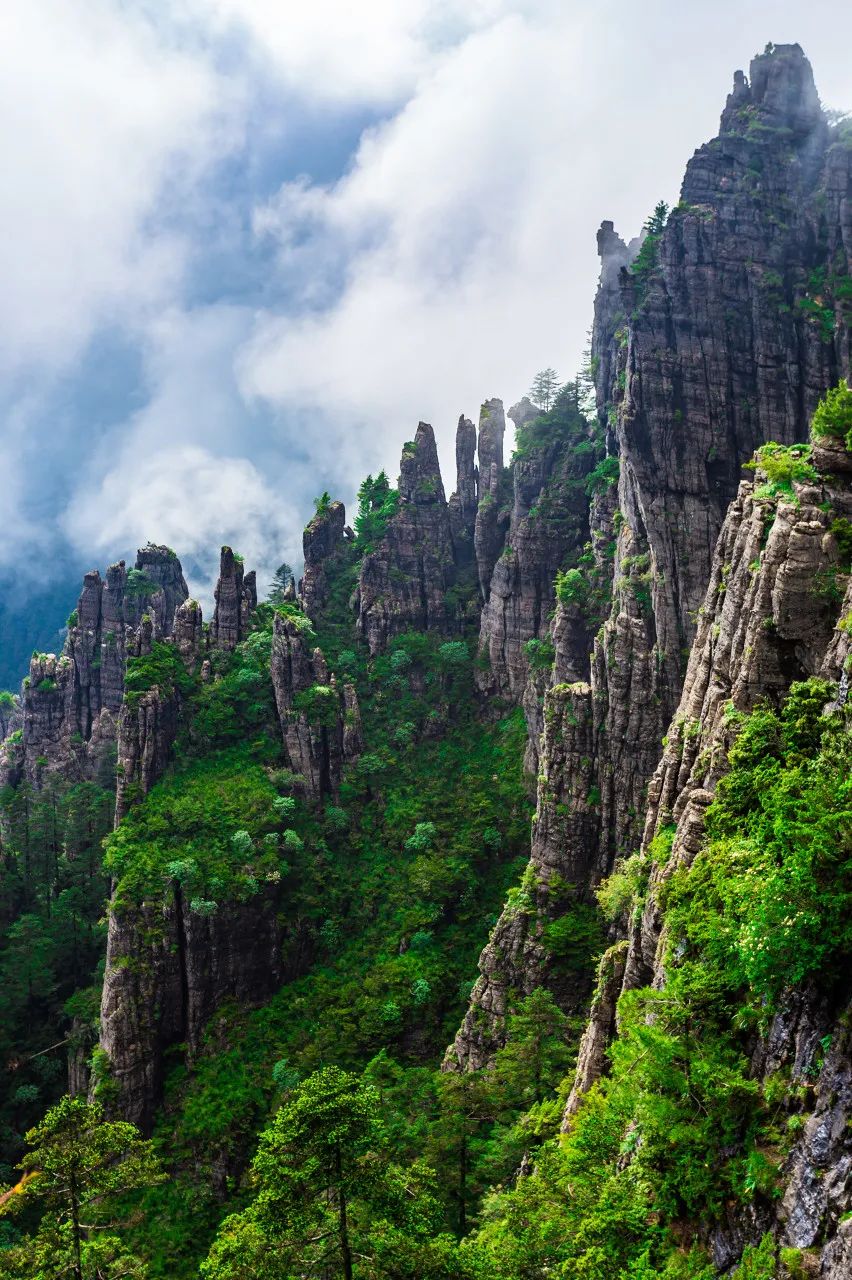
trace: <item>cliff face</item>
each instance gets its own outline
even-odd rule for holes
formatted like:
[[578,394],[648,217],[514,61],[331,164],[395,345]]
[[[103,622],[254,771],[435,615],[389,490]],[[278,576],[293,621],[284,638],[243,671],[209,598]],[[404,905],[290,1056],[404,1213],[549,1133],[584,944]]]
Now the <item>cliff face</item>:
[[229,547],[225,546],[221,550],[219,575],[215,591],[215,608],[210,630],[210,643],[213,648],[230,651],[248,635],[250,617],[257,604],[256,577],[254,570],[245,574],[242,561]]
[[521,701],[530,667],[524,648],[525,642],[547,634],[555,599],[555,577],[569,556],[577,555],[589,536],[589,504],[584,481],[594,465],[594,453],[588,438],[588,426],[579,414],[566,413],[565,428],[535,430],[536,410],[526,400],[509,411],[516,426],[518,444],[511,468],[513,496],[510,519],[504,547],[493,568],[481,622],[480,649],[488,658],[490,671],[480,679],[482,688]]
[[295,776],[294,787],[315,803],[336,794],[340,783],[343,763],[357,758],[362,749],[357,695],[352,685],[347,684],[340,691],[319,648],[309,651],[304,619],[277,614],[274,621],[270,672],[287,763]]
[[[606,840],[613,852],[635,842],[644,786],[654,764],[654,749],[674,711],[718,532],[739,483],[740,467],[765,440],[802,441],[820,394],[850,372],[849,306],[841,283],[849,277],[852,152],[829,131],[818,102],[810,65],[798,46],[779,46],[752,61],[749,82],[738,72],[715,139],[698,150],[688,165],[680,199],[661,232],[649,236],[630,271],[623,264],[631,255],[605,223],[598,238],[603,264],[593,343],[599,411],[620,460],[619,506],[623,520],[615,568],[618,603],[595,651],[596,687],[607,710],[601,772]],[[637,593],[618,580],[634,575],[638,558],[645,584],[636,610]],[[624,669],[631,669],[631,689],[622,686]]]
[[414,440],[404,446],[400,466],[398,512],[389,520],[382,544],[362,561],[357,595],[358,633],[365,639],[372,654],[379,653],[391,636],[411,628],[450,631],[457,625],[446,597],[455,580],[455,564],[449,512],[442,483],[433,428],[420,422]]
[[188,595],[179,560],[169,548],[149,545],[139,550],[134,568],[128,572],[123,561],[109,567],[104,580],[96,569],[86,575],[77,608],[69,620],[67,639],[61,656],[34,654],[22,695],[20,713],[22,737],[15,773],[37,787],[46,772],[54,772],[71,781],[94,776],[108,767],[115,746],[117,717],[122,704],[126,663],[144,626],[152,637],[167,638],[173,635],[175,612]]
[[204,1026],[223,999],[232,998],[251,1005],[276,989],[287,971],[282,952],[285,933],[277,911],[280,894],[273,887],[244,906],[232,904],[209,916],[192,909],[179,884],[174,884],[167,900],[159,905],[143,903],[133,910],[113,909],[110,914],[105,975],[100,1018],[100,1046],[109,1062],[109,1087],[121,1116],[149,1132],[162,1094],[165,1050],[184,1042],[190,1059],[199,1051]]
[[[644,241],[626,245],[605,222],[597,238],[602,267],[591,343],[600,429],[619,482],[597,489],[586,517],[562,480],[548,476],[543,493],[553,493],[561,524],[538,539],[526,505],[547,466],[514,464],[516,497],[505,557],[497,563],[481,626],[494,686],[523,700],[531,735],[528,764],[536,766],[535,738],[564,695],[559,683],[572,683],[572,717],[587,729],[582,771],[589,785],[560,787],[560,750],[544,736],[529,878],[544,886],[555,862],[541,839],[554,793],[569,834],[557,844],[557,872],[571,882],[577,867],[587,868],[593,883],[640,842],[648,783],[660,758],[662,738],[676,708],[719,529],[739,483],[740,469],[761,442],[804,440],[818,397],[850,370],[849,260],[852,249],[852,150],[827,124],[817,101],[810,66],[798,46],[780,46],[753,61],[749,82],[738,72],[715,139],[698,150],[686,169],[680,204]],[[481,975],[454,1052],[461,1062],[481,1060],[483,1045],[500,1042],[506,991],[528,991],[540,980],[558,989],[553,963],[527,936],[537,936],[565,911],[565,900],[542,899],[532,919],[507,909],[482,956]],[[548,629],[554,571],[567,563],[581,564],[586,579],[557,609]],[[529,672],[523,642],[544,633],[554,645],[553,670]],[[612,607],[588,654],[596,586],[608,581]],[[590,540],[587,556],[576,556],[584,537]],[[577,895],[581,902],[590,882],[580,879]]]
[[317,513],[305,528],[303,536],[304,574],[300,587],[302,605],[309,618],[315,618],[326,604],[328,599],[327,562],[339,552],[345,535],[345,508],[343,503],[337,501],[330,503],[327,509]]
[[[629,924],[628,937],[606,953],[564,1121],[568,1127],[584,1093],[606,1068],[605,1047],[616,1031],[615,1002],[622,991],[666,984],[666,888],[673,875],[691,867],[707,838],[706,815],[727,765],[743,716],[759,705],[781,705],[794,682],[820,676],[838,691],[826,711],[842,720],[846,713],[852,597],[847,530],[852,512],[852,457],[834,445],[813,449],[818,475],[775,494],[760,469],[755,483],[743,482],[727,516],[717,544],[680,703],[667,736],[664,753],[652,779],[641,856],[649,878],[642,909]],[[752,1074],[765,1086],[780,1073],[796,1088],[811,1092],[815,1103],[798,1126],[801,1131],[781,1166],[781,1195],[776,1213],[760,1207],[733,1211],[709,1233],[714,1260],[721,1269],[736,1263],[746,1243],[754,1243],[770,1228],[784,1247],[811,1251],[819,1276],[846,1276],[852,1257],[844,1219],[852,1203],[848,1174],[852,1161],[848,1021],[852,994],[847,975],[838,982],[807,982],[786,989],[767,1028],[752,1049]],[[651,843],[664,828],[674,832],[669,856],[662,865],[654,859]]]

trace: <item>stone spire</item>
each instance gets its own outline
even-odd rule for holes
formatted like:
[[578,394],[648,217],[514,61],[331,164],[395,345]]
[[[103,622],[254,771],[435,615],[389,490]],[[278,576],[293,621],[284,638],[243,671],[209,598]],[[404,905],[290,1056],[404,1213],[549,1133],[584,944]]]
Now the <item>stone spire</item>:
[[254,571],[245,574],[242,561],[229,546],[223,546],[221,550],[219,577],[215,591],[215,606],[210,636],[212,647],[231,651],[248,633],[249,619],[257,604],[256,577]]

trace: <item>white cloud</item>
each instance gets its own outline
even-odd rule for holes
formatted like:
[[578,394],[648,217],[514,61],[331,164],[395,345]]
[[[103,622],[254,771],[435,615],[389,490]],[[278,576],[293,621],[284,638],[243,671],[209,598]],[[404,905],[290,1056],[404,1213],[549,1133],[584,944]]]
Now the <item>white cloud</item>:
[[[25,552],[49,554],[56,525],[78,553],[109,560],[149,537],[168,541],[205,576],[220,541],[231,540],[265,572],[279,555],[295,560],[311,496],[326,486],[347,496],[364,473],[383,464],[395,472],[401,444],[422,416],[438,430],[448,484],[454,422],[489,396],[518,397],[538,367],[553,365],[567,378],[580,358],[597,275],[593,235],[604,217],[629,236],[660,197],[675,200],[684,165],[695,146],[713,134],[733,70],[769,39],[802,41],[827,102],[844,107],[852,15],[826,0],[702,4],[657,0],[635,7],[564,0],[332,0],[133,0],[31,0],[0,7],[0,158],[5,180],[0,212],[0,387],[11,406],[0,439],[3,471],[0,564]],[[68,441],[52,456],[49,387],[78,360],[90,337],[111,325],[139,341],[144,359],[146,404],[109,431],[83,431],[70,466]],[[293,179],[255,210],[241,176],[261,173],[265,190],[277,140],[290,146],[305,121],[334,158],[308,155],[308,169],[342,167],[333,131],[380,112],[382,121],[363,135],[341,179],[328,186]],[[242,228],[253,223],[259,248],[276,250],[265,277],[262,255],[240,262]],[[204,255],[208,251],[203,303],[188,289],[186,268]],[[46,473],[57,493],[55,529],[35,502]],[[237,160],[213,192],[207,179],[218,160]],[[227,279],[209,278],[209,265],[228,256]]]
[[242,31],[252,39],[255,54],[270,63],[289,90],[314,103],[386,106],[407,95],[421,76],[427,74],[441,50],[497,19],[505,11],[523,7],[503,0],[372,0],[358,5],[349,0],[311,0],[311,4],[280,0],[185,0],[189,13],[195,12],[215,32]]
[[155,227],[166,181],[182,181],[209,158],[218,87],[205,63],[164,46],[149,23],[107,0],[29,0],[0,6],[0,164],[4,177],[0,217],[0,370],[8,374],[22,362],[43,364],[52,370],[72,359],[83,347],[97,324],[153,307],[179,287],[184,249],[180,234]]
[[148,540],[173,546],[179,553],[193,593],[200,599],[209,617],[220,544],[228,543],[240,548],[248,567],[258,567],[260,581],[267,582],[282,556],[275,553],[280,547],[292,554],[300,539],[302,515],[286,505],[247,458],[217,455],[199,445],[177,445],[137,459],[132,469],[120,465],[110,469],[98,484],[76,499],[67,513],[67,526],[79,544],[113,560],[120,549],[130,549]]
[[[400,444],[420,417],[435,424],[449,483],[453,427],[460,411],[474,416],[481,399],[497,394],[510,401],[524,392],[537,368],[552,364],[567,378],[578,366],[591,313],[598,266],[593,242],[600,220],[611,217],[629,238],[659,198],[676,201],[686,160],[697,145],[713,135],[733,71],[770,38],[795,39],[789,28],[798,24],[823,57],[837,61],[821,27],[820,3],[806,18],[792,3],[750,5],[747,15],[732,0],[686,9],[668,0],[629,11],[611,4],[495,4],[478,15],[458,42],[432,50],[403,107],[363,136],[351,170],[329,187],[291,181],[254,215],[257,235],[277,240],[282,279],[303,281],[302,316],[262,315],[241,357],[240,374],[244,392],[290,411],[319,405],[333,420],[383,440],[387,465],[395,466]],[[345,285],[328,301],[341,275]]]

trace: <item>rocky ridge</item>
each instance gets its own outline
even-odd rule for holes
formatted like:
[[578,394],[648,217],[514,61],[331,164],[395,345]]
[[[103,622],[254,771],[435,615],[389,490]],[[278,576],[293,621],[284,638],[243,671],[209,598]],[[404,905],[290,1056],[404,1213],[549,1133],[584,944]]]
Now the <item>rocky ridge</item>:
[[[852,244],[852,149],[828,124],[818,104],[810,64],[796,45],[776,47],[752,61],[749,82],[738,72],[715,139],[698,150],[687,167],[679,203],[659,230],[628,247],[605,222],[597,236],[602,265],[591,348],[599,421],[609,456],[618,461],[617,508],[607,488],[589,510],[592,555],[611,582],[612,608],[587,659],[576,625],[584,601],[559,606],[549,629],[555,655],[553,672],[528,676],[515,637],[534,633],[520,575],[495,569],[497,607],[485,605],[482,631],[502,687],[523,697],[532,738],[568,695],[576,725],[593,725],[583,759],[589,786],[559,788],[559,760],[549,761],[546,728],[529,877],[539,888],[539,910],[504,914],[481,958],[481,975],[452,1055],[462,1064],[481,1062],[485,1045],[499,1046],[506,994],[553,982],[552,965],[540,948],[543,931],[565,910],[565,901],[545,900],[544,891],[554,871],[570,882],[578,866],[590,869],[593,883],[640,842],[647,787],[661,755],[661,741],[677,705],[717,535],[738,486],[741,467],[764,440],[803,441],[818,398],[850,370],[850,309],[846,288]],[[577,812],[572,843],[558,842],[557,866],[538,834],[555,799],[557,805]],[[523,534],[516,550],[510,533],[508,566],[522,557]],[[615,555],[607,565],[600,554],[616,534]],[[581,902],[591,884],[582,880],[577,891]]]

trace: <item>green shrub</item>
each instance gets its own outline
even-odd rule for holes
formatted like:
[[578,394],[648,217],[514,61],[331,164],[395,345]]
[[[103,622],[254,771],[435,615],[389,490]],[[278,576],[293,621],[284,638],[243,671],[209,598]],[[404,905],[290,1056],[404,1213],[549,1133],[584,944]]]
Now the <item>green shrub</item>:
[[620,463],[617,456],[607,456],[599,462],[586,479],[585,488],[587,495],[591,496],[608,488],[618,483],[620,472]]
[[829,436],[843,440],[847,448],[852,449],[852,390],[848,385],[847,380],[843,379],[821,399],[814,413],[811,424],[811,435],[813,439]]
[[755,462],[746,464],[747,467],[760,470],[766,475],[767,483],[758,489],[756,496],[771,498],[779,496],[794,496],[793,482],[818,482],[820,476],[810,464],[810,447],[805,445],[785,446],[771,440],[756,451]]
[[566,605],[573,604],[581,608],[587,601],[589,590],[587,582],[582,572],[574,567],[558,572],[555,582],[555,592],[559,602]]

